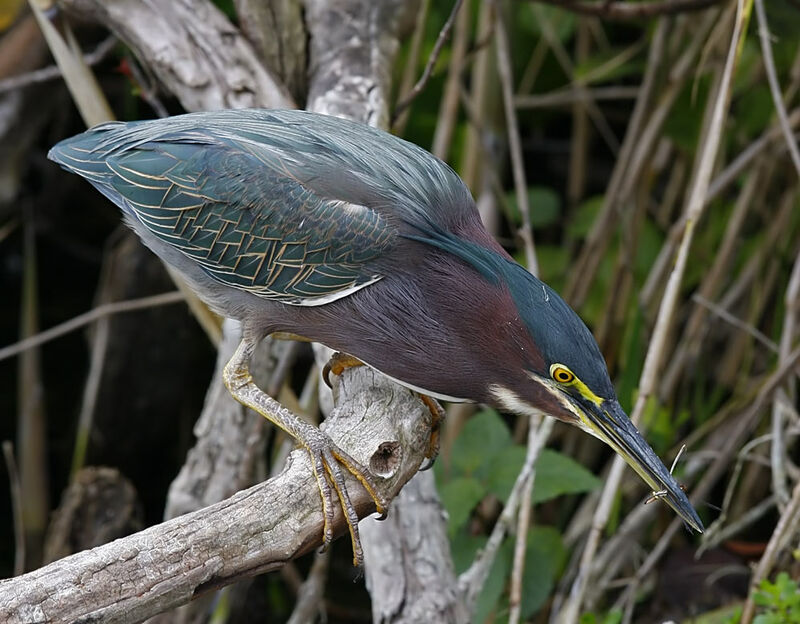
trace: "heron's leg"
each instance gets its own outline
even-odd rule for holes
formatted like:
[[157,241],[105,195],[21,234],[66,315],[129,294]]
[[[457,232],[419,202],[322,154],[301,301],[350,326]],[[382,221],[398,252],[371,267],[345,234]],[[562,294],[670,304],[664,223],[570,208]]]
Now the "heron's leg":
[[343,467],[361,482],[374,502],[379,513],[385,514],[388,506],[376,488],[373,477],[354,459],[342,450],[324,433],[314,426],[302,420],[256,386],[249,371],[249,362],[257,342],[244,337],[223,371],[223,380],[231,395],[242,404],[253,409],[291,435],[309,452],[313,470],[321,495],[324,519],[323,534],[325,548],[333,539],[333,522],[334,514],[332,484],[338,496],[351,537],[353,545],[354,565],[362,565],[363,555],[358,530],[358,516],[350,500],[341,468]]
[[431,433],[428,450],[426,454],[427,462],[419,469],[422,471],[430,469],[434,464],[438,456],[440,448],[440,431],[446,415],[445,411],[436,399],[424,394],[419,394],[420,398],[430,411],[432,417],[431,424]]
[[332,387],[329,376],[331,372],[338,377],[345,369],[362,366],[365,364],[353,356],[340,352],[335,352],[324,367],[322,373],[323,379],[328,387]]

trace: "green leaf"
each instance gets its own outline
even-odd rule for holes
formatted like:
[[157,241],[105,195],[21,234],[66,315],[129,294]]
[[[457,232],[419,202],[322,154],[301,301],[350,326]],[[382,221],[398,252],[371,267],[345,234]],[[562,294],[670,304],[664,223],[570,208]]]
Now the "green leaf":
[[602,616],[589,612],[582,614],[579,619],[579,624],[619,624],[622,620],[622,610],[610,610],[605,616]]
[[561,212],[561,201],[559,195],[552,189],[548,187],[538,186],[531,186],[528,191],[531,225],[535,228],[545,227],[551,225],[557,221]]
[[521,609],[522,618],[526,620],[542,607],[552,591],[557,574],[564,564],[566,557],[566,551],[559,533],[554,527],[532,527],[528,533],[525,560],[525,569],[523,581],[523,595]]
[[699,137],[710,85],[710,80],[706,75],[697,80],[687,83],[676,100],[664,125],[664,131],[666,135],[674,140],[679,147],[690,153],[694,152]]
[[500,460],[493,462],[489,468],[487,480],[487,486],[490,492],[493,494],[505,504],[519,473],[523,466],[526,454],[526,447],[518,445],[516,445],[506,449],[498,459]]
[[587,235],[601,210],[604,200],[603,196],[595,196],[586,200],[580,204],[575,214],[567,226],[567,232],[570,238],[575,239],[581,239]]
[[[561,201],[559,195],[552,188],[541,186],[530,186],[528,190],[528,199],[531,225],[535,228],[542,228],[551,225],[557,221],[561,212]],[[517,225],[521,224],[520,212],[516,194],[512,191],[506,194],[506,204],[509,210],[509,218]]]
[[484,478],[489,467],[494,462],[495,457],[511,445],[511,436],[506,425],[495,410],[484,410],[469,419],[456,439],[453,445],[452,455],[452,467],[456,474]]
[[535,7],[531,4],[520,3],[520,9],[515,17],[516,24],[524,31],[533,35],[537,38],[542,37],[542,20],[548,21],[553,29],[559,41],[564,42],[571,38],[574,32],[576,23],[575,15],[560,8],[541,5]]
[[567,456],[549,449],[543,449],[536,465],[536,475],[533,492],[533,502],[537,503],[549,500],[563,494],[586,492],[593,490],[601,484],[600,480],[587,469]]
[[621,609],[615,609],[608,612],[604,619],[602,620],[603,624],[621,624],[623,617],[623,613]]
[[570,249],[565,245],[558,245],[538,244],[537,241],[536,250],[540,267],[540,279],[551,286],[558,292],[562,290],[564,279],[567,273],[570,261]]
[[[563,494],[591,491],[600,485],[600,480],[584,467],[567,456],[549,449],[542,449],[536,465],[536,475],[532,499],[534,503],[546,501]],[[524,463],[526,448],[522,446],[514,446],[505,450],[490,467],[487,476],[487,486],[489,491],[505,503]]]
[[511,567],[513,554],[513,540],[506,540],[499,549],[495,560],[477,602],[475,613],[472,621],[476,623],[486,622],[490,615],[497,609],[498,603],[505,589]]
[[460,530],[453,535],[450,540],[451,551],[454,569],[457,575],[459,575],[466,571],[475,559],[479,551],[484,548],[488,540],[487,536],[481,535],[472,535],[466,530]]
[[441,487],[441,500],[448,513],[448,532],[451,537],[465,524],[474,508],[483,497],[485,493],[485,487],[475,479],[463,477],[452,480]]

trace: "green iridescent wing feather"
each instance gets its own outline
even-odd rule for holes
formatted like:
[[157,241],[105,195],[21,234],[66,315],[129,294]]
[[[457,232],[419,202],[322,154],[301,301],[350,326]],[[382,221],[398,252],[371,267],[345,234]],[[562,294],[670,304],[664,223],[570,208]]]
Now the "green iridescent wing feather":
[[184,253],[217,281],[258,296],[296,304],[314,305],[335,299],[382,277],[369,263],[391,248],[397,232],[377,210],[317,193],[308,181],[300,181],[281,163],[280,154],[247,141],[240,143],[226,137],[224,141],[183,135],[141,141],[120,147],[109,143],[101,128],[96,134],[86,133],[82,141],[65,142],[56,147],[50,155],[64,166],[81,174],[158,238]]

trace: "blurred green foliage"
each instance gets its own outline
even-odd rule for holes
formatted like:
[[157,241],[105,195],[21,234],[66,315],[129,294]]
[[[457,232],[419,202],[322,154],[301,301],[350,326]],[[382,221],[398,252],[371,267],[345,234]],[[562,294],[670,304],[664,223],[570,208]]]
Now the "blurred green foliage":
[[621,610],[613,610],[604,615],[592,613],[590,612],[582,614],[579,621],[579,624],[620,624],[622,621],[623,614]]
[[[621,404],[629,412],[635,401],[658,302],[644,302],[639,298],[682,210],[704,124],[707,102],[721,60],[706,40],[666,119],[643,171],[636,201],[650,202],[639,223],[628,231],[625,214],[632,206],[619,207],[619,221],[609,238],[579,314],[595,332],[608,321],[610,292],[616,292],[621,261],[630,272],[631,290],[606,348],[613,344],[612,374]],[[568,145],[571,137],[574,108],[567,106],[517,110],[524,147],[530,212],[541,278],[563,293],[576,258],[604,207],[606,191],[616,154],[603,140],[591,121],[586,183],[578,201],[568,202]],[[522,95],[569,91],[579,79],[590,87],[641,85],[657,19],[630,25],[605,22],[592,29],[591,53],[583,59],[575,54],[577,34],[583,18],[551,6],[524,2],[506,4],[516,85]],[[486,501],[505,502],[525,458],[525,447],[514,442],[504,419],[487,409],[467,422],[449,450],[449,463],[441,461],[436,467],[457,572],[465,570],[482,547],[498,509]],[[647,403],[642,425],[655,452],[671,461],[682,436],[712,418],[738,391],[738,387],[721,384],[715,369],[722,346],[710,356],[702,353],[668,399],[653,397]],[[764,74],[757,28],[751,25],[737,72],[720,157],[726,163],[775,125],[774,105]],[[710,204],[698,229],[682,287],[686,299],[703,283],[726,235],[738,195],[752,167]],[[565,526],[533,526],[528,536],[525,617],[529,617],[545,604],[567,553],[560,536]],[[591,471],[562,453],[545,448],[538,460],[533,502],[551,501],[563,511],[550,517],[567,518],[575,499],[556,500],[560,496],[597,490],[601,481]],[[726,285],[763,250],[766,231],[780,195],[780,186],[767,189],[764,209],[753,209],[737,239]],[[779,75],[787,80],[799,50],[800,13],[780,0],[767,5],[773,27],[773,48]],[[448,59],[447,49],[429,86],[415,104],[404,136],[426,147],[431,146]],[[507,586],[511,565],[511,545],[503,544],[480,600],[476,622],[500,621],[507,616]],[[523,263],[525,255],[514,236],[522,221],[507,161],[499,163],[498,207],[503,218],[497,234],[510,253]],[[625,100],[597,103],[617,139],[623,138],[634,103]],[[690,27],[683,38],[669,42],[671,58],[658,74],[653,109],[660,103],[674,59],[693,41]],[[464,159],[470,120],[462,111],[448,159],[457,172]],[[450,6],[433,3],[420,72]],[[504,144],[504,123],[495,103],[490,116],[480,119],[481,132]],[[580,624],[618,624],[623,617],[620,611],[584,613]],[[765,333],[778,340],[784,309],[780,304],[768,308]],[[631,504],[618,494],[606,533],[613,534]],[[552,46],[541,43],[552,34],[569,57],[573,68],[565,68]],[[791,219],[791,232],[800,230],[800,209]],[[659,203],[671,193],[675,196],[668,211]],[[695,307],[687,302],[678,315],[684,319]],[[480,2],[472,2],[473,23],[477,21]],[[685,170],[672,189],[672,171]],[[669,156],[661,161],[655,152],[660,150]],[[683,465],[677,464],[676,473],[680,481]]]
[[754,593],[753,597],[755,604],[761,608],[761,612],[753,619],[753,624],[800,624],[800,589],[797,582],[790,577],[786,572],[780,572],[773,583],[766,578],[759,584],[759,590]]
[[[526,447],[514,443],[506,424],[494,410],[483,410],[467,421],[455,442],[448,462],[442,460],[436,464],[435,471],[442,502],[448,513],[448,528],[456,571],[463,572],[469,565],[478,551],[486,545],[486,534],[476,532],[470,521],[479,503],[488,496],[505,503],[524,463]],[[564,564],[566,555],[559,531],[556,527],[535,526],[528,530],[522,610],[523,618],[532,615],[545,603]],[[537,462],[533,498],[534,503],[544,502],[562,495],[591,491],[600,485],[599,479],[571,458],[553,450],[543,448]],[[501,620],[507,609],[507,598],[504,593],[510,572],[513,543],[509,540],[501,548],[479,601],[476,621],[484,621],[491,615]]]

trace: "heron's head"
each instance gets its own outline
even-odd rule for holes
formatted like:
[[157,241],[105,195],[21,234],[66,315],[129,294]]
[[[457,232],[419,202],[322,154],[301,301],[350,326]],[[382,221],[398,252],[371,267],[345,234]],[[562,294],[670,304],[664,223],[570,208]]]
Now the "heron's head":
[[514,384],[495,383],[489,390],[497,405],[504,410],[520,414],[545,413],[579,427],[606,443],[628,463],[655,492],[692,528],[699,532],[703,531],[702,523],[681,487],[635,427],[617,400],[604,359],[592,334],[580,318],[556,292],[518,265],[509,262],[502,273],[503,286],[508,289],[519,317],[529,334],[527,365],[523,375],[516,377]]

